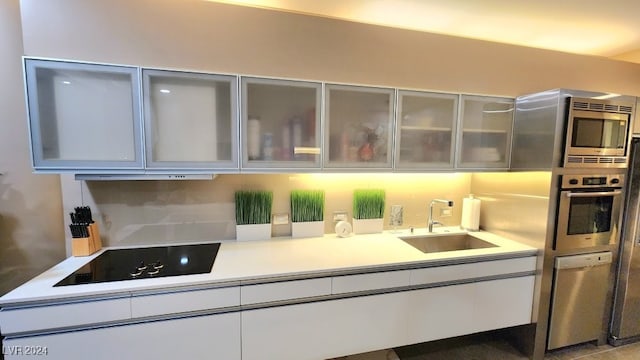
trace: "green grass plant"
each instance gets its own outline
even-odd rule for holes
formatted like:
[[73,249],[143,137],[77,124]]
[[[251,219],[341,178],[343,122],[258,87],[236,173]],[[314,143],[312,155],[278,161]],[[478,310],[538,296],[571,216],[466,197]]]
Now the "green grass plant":
[[293,190],[291,193],[290,204],[291,206],[292,222],[300,222],[323,221],[325,194],[323,190]]
[[383,218],[385,205],[385,190],[381,189],[355,189],[353,197],[353,215],[354,219],[374,219]]
[[235,192],[235,201],[236,221],[237,225],[256,224],[267,224],[271,222],[271,217],[273,198],[273,193],[270,191],[248,191],[244,190]]

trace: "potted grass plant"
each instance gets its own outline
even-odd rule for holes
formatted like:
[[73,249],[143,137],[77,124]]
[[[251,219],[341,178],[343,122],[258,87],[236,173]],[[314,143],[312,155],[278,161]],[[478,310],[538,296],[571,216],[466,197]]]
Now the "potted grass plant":
[[353,197],[353,231],[357,234],[380,233],[383,229],[383,219],[385,203],[385,191],[382,189],[355,189]]
[[236,231],[236,239],[240,241],[253,240],[266,240],[271,238],[271,217],[273,197],[273,193],[269,191],[243,191],[235,192]]
[[319,237],[324,235],[324,223],[323,219],[324,213],[324,206],[325,194],[323,190],[292,190],[290,200],[292,220],[292,238],[313,237]]

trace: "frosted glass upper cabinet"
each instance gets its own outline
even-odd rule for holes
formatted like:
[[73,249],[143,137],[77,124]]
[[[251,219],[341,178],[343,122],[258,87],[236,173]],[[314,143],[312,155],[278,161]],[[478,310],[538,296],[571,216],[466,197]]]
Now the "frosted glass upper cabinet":
[[510,152],[514,110],[514,99],[504,98],[462,95],[461,100],[461,132],[459,130],[457,167],[473,169],[498,168],[507,169],[509,165]]
[[139,94],[139,80],[137,68],[33,59],[25,59],[25,70],[33,164],[35,170],[73,170],[77,172],[88,172],[108,169],[121,170],[143,169]]
[[400,90],[398,94],[398,101],[396,121],[396,137],[395,168],[400,169],[441,169],[454,168],[454,149],[458,101],[459,96],[452,94],[441,94]]
[[145,115],[146,165],[149,169],[213,170],[238,169],[237,140],[237,77],[231,76],[143,69],[143,86]]
[[326,168],[342,168],[391,169],[392,163],[392,145],[393,115],[395,91],[393,89],[339,85],[326,85],[325,104],[325,155],[324,160]]
[[246,169],[277,170],[297,168],[320,169],[321,140],[320,131],[321,87],[319,83],[284,80],[253,78],[242,78],[242,97],[243,101],[242,112],[242,167]]

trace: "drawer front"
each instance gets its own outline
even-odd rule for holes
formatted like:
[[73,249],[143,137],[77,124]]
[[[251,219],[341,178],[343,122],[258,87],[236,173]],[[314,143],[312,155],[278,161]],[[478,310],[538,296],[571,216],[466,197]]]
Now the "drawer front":
[[482,277],[516,273],[522,272],[535,271],[536,267],[536,257],[526,257],[520,258],[490,261],[466,264],[436,267],[411,270],[411,285],[418,285],[459,280]]
[[16,309],[3,309],[0,313],[0,321],[3,335],[8,335],[16,333],[61,328],[75,326],[96,324],[105,322],[130,319],[131,315],[131,308],[130,297],[117,299],[99,300],[65,304]]
[[331,277],[314,279],[286,281],[273,283],[241,286],[241,304],[243,305],[279,301],[327,295],[331,295]]
[[145,322],[136,324],[58,333],[39,336],[32,336],[16,338],[4,338],[3,343],[6,360],[75,360],[80,359],[103,360],[126,359],[177,359],[200,360],[208,359],[241,360],[241,345],[240,312],[200,316],[161,321]]
[[399,271],[392,271],[376,273],[353,275],[339,276],[333,277],[332,292],[333,294],[337,294],[353,292],[385,289],[406,286],[410,286],[411,270],[401,270]]
[[131,302],[131,312],[133,318],[161,315],[167,315],[177,313],[222,308],[236,306],[240,306],[240,287],[236,287],[216,288],[212,289],[185,291],[170,293],[139,296],[132,297]]
[[312,360],[334,358],[352,354],[362,353],[396,346],[407,345],[406,308],[406,292],[394,293],[291,305],[245,311],[242,312],[242,360]]

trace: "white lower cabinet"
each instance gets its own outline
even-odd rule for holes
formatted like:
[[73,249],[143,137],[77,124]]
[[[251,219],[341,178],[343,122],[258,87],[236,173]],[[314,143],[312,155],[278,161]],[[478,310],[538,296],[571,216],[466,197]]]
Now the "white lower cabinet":
[[526,324],[531,322],[531,316],[533,296],[534,276],[528,276],[508,279],[486,281],[411,291],[410,301],[411,315],[408,319],[408,343],[417,343],[491,330]]
[[533,293],[535,277],[532,276],[514,278],[489,281],[482,282],[474,284],[476,288],[473,295],[473,301],[474,307],[473,311],[474,327],[473,332],[478,332],[526,324],[531,323],[531,316],[533,305]]
[[16,333],[60,328],[113,321],[130,319],[131,313],[130,298],[117,298],[115,299],[110,299],[40,306],[11,309],[3,309],[0,313],[0,323],[2,323],[2,333],[6,335]]
[[192,291],[179,291],[170,293],[151,295],[133,296],[131,299],[131,317],[136,318],[148,316],[153,316],[211,309],[218,309],[240,305],[240,287],[236,286],[234,287],[229,287],[208,289]]
[[406,321],[407,311],[407,292],[361,297],[261,309],[242,312],[242,360],[252,360],[321,359],[385,348],[405,343],[407,335]]
[[473,323],[474,300],[473,296],[475,284],[465,284],[410,291],[408,311],[412,315],[407,318],[408,335],[407,343],[411,344],[446,338],[465,334],[472,333]]
[[[129,304],[128,298],[2,311],[3,333],[10,336],[2,342],[6,360],[22,359],[26,355],[47,355],[49,359],[73,360],[78,359],[128,359],[149,358],[172,359],[285,360],[324,359],[423,342],[530,323],[533,301],[534,275],[447,285],[443,281],[471,281],[464,279],[473,265],[450,266],[455,276],[443,277],[440,268],[417,269],[301,280],[223,288],[134,296]],[[475,264],[477,276],[510,276],[533,270],[536,263],[515,259]],[[429,283],[441,285],[429,288],[340,298],[290,305],[278,305],[277,301],[297,301],[352,292],[375,291],[413,285],[426,287]],[[106,327],[47,334],[46,332],[69,326],[89,326],[117,321],[133,321],[137,317],[145,317],[147,321]],[[218,308],[243,309],[237,305],[246,306],[242,311],[179,318],[179,313]],[[42,330],[41,334],[14,338],[12,333]],[[260,303],[277,306],[250,309]],[[173,314],[173,320],[154,317]]]
[[408,291],[253,310],[242,312],[242,360],[295,359],[323,359],[440,339],[530,323],[533,297],[534,275],[514,278],[502,279]]
[[332,284],[332,293],[337,294],[362,291],[378,290],[382,289],[406,286],[410,285],[411,275],[411,270],[400,270],[398,271],[392,271],[363,274],[339,276],[333,277]]
[[287,281],[263,284],[251,285],[246,285],[241,287],[241,304],[244,305],[294,299],[300,299],[310,297],[327,295],[331,294],[332,280],[329,276],[324,278]]
[[230,313],[159,321],[89,330],[3,340],[3,347],[6,360],[24,359],[26,351],[38,355],[35,351],[40,350],[42,355],[46,354],[47,360],[76,360],[91,359],[95,360],[128,359],[223,359],[227,360],[241,359],[240,333],[240,312]]

